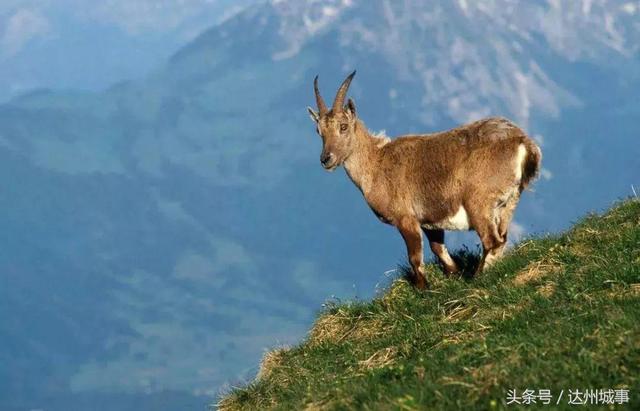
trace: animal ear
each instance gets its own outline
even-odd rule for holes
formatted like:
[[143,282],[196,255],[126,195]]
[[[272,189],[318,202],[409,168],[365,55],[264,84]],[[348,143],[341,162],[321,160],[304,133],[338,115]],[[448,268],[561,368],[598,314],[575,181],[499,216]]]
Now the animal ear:
[[307,107],[307,109],[309,113],[311,118],[314,122],[318,123],[319,119],[319,114],[312,109],[311,107]]
[[356,108],[354,100],[351,98],[349,98],[346,105],[345,106],[345,110],[351,113],[354,118],[356,117]]

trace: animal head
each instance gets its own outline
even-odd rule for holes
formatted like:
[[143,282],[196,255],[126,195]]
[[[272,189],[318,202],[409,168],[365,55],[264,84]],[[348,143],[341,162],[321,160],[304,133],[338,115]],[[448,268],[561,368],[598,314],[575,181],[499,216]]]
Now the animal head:
[[355,134],[357,123],[357,119],[355,103],[350,97],[345,105],[344,103],[345,97],[350,84],[356,72],[354,70],[343,82],[338,90],[331,109],[328,109],[323,99],[320,94],[318,86],[318,76],[314,80],[314,88],[318,112],[314,111],[311,107],[307,108],[312,119],[316,124],[316,131],[321,136],[323,143],[323,149],[320,158],[320,162],[325,169],[331,171],[341,165],[349,156],[353,152],[356,140]]

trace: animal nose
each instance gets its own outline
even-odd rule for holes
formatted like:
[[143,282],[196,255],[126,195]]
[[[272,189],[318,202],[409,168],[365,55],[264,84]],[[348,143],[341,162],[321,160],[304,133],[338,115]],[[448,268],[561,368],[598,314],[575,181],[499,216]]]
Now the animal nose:
[[329,152],[327,152],[322,154],[320,159],[321,163],[323,166],[327,166],[331,161],[333,158],[333,154]]

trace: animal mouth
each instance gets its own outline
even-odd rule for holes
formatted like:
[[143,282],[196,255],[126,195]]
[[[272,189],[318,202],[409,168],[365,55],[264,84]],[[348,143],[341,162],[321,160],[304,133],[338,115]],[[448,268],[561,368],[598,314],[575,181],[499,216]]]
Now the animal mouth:
[[330,172],[335,170],[339,165],[340,164],[336,161],[329,164],[324,164],[322,165],[325,170]]

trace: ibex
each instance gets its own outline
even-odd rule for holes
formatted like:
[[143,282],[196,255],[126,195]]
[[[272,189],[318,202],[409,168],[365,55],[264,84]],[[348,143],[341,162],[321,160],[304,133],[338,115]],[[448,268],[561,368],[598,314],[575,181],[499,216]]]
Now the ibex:
[[458,268],[446,249],[444,242],[444,230],[475,230],[480,237],[483,253],[475,273],[479,273],[501,256],[506,245],[508,228],[521,193],[536,176],[540,168],[541,150],[518,126],[503,118],[488,118],[439,133],[401,136],[392,140],[369,132],[363,122],[357,117],[355,103],[350,97],[344,105],[345,95],[354,76],[355,70],[344,81],[338,90],[331,109],[327,108],[318,88],[318,77],[313,81],[318,112],[308,107],[309,113],[323,142],[320,162],[325,169],[331,171],[343,164],[349,177],[362,193],[373,212],[383,222],[397,227],[405,242],[415,286],[422,289],[426,286],[423,258],[422,230],[426,235],[431,249],[438,258],[446,274],[457,273]]

